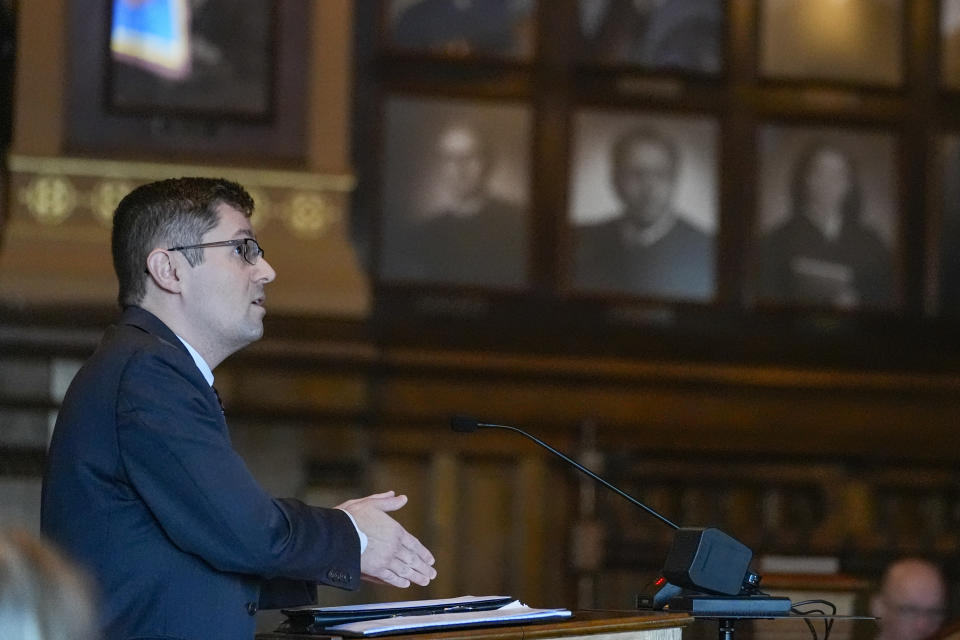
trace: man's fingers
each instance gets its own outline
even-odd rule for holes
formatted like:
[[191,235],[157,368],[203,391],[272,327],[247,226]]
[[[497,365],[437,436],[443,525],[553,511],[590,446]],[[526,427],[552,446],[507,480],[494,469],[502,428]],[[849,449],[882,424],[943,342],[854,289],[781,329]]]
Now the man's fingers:
[[426,586],[429,582],[437,577],[437,573],[436,569],[429,565],[421,565],[417,571],[417,575],[422,576],[425,581],[417,583],[423,585],[421,586]]
[[371,501],[375,507],[385,512],[395,511],[400,509],[406,504],[408,499],[406,495],[392,495],[394,492],[390,492],[391,495],[385,496],[370,497],[375,499]]
[[[401,566],[408,568],[418,576],[422,576],[428,581],[436,577],[437,573],[435,569],[426,561],[408,550],[400,548],[397,553],[393,562],[399,562]],[[394,571],[400,575],[408,578],[419,584],[424,584],[405,571],[399,571],[394,567]]]
[[426,586],[438,575],[433,566],[435,559],[431,552],[414,536],[409,533],[386,512],[398,510],[407,503],[407,496],[388,492],[362,499],[350,509],[355,516],[359,526],[368,536],[368,546],[361,558],[362,573],[369,578],[402,588],[409,587],[411,583]]
[[[427,586],[432,578],[423,573],[416,568],[403,562],[398,559],[394,559],[391,563],[389,569],[396,575],[402,579],[415,583],[421,586]],[[421,564],[422,571],[432,571],[432,568]]]
[[410,586],[410,580],[407,579],[399,575],[390,568],[385,568],[375,576],[386,584],[401,588],[406,588]]
[[392,489],[390,491],[374,494],[364,497],[347,500],[336,507],[342,509],[352,506],[364,501],[373,500],[377,500],[393,498],[395,493]]
[[393,497],[395,493],[394,489],[389,491],[383,492],[376,494],[372,494],[363,499],[377,499]]
[[430,565],[435,564],[435,559],[431,552],[414,536],[405,530],[401,542],[402,547],[408,550]]

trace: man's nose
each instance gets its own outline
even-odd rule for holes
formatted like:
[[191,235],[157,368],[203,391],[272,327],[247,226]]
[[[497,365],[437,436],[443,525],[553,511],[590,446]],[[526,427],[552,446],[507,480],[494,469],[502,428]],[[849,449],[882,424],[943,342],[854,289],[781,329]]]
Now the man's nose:
[[256,266],[258,270],[256,281],[261,282],[268,283],[273,281],[276,277],[276,273],[274,269],[264,257],[261,258]]

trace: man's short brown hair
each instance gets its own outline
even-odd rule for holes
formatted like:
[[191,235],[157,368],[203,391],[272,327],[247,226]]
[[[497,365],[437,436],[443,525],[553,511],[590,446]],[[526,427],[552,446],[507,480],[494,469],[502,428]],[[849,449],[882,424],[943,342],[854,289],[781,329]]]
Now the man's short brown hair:
[[[219,223],[218,207],[224,203],[251,217],[255,202],[240,184],[223,179],[193,177],[164,180],[143,185],[135,189],[121,200],[113,216],[112,243],[113,262],[119,285],[118,301],[121,307],[140,304],[146,292],[146,258],[156,248],[199,244],[204,234]],[[203,261],[202,249],[183,251],[189,263],[195,266]]]

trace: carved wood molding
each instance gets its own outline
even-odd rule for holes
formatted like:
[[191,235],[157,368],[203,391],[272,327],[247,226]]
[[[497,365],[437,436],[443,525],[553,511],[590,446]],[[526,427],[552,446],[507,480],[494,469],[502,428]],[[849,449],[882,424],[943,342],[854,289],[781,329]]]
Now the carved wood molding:
[[271,311],[304,315],[358,318],[368,315],[370,288],[348,237],[349,196],[357,183],[352,173],[323,173],[306,171],[109,159],[9,154],[8,207],[0,265],[0,302],[17,306],[31,305],[64,306],[111,304],[116,291],[109,249],[112,214],[120,199],[138,185],[159,179],[195,175],[222,177],[243,184],[257,204],[252,222],[271,263],[280,275],[271,288]]
[[25,216],[47,228],[58,227],[72,217],[86,211],[100,224],[109,227],[114,208],[121,198],[138,184],[176,176],[203,175],[224,177],[244,185],[254,198],[257,206],[254,222],[258,229],[279,222],[294,236],[310,238],[319,236],[343,220],[345,212],[341,204],[342,195],[351,192],[356,184],[352,174],[325,174],[301,171],[273,170],[234,167],[65,157],[40,157],[11,154],[8,159],[12,190],[10,201],[14,216]]

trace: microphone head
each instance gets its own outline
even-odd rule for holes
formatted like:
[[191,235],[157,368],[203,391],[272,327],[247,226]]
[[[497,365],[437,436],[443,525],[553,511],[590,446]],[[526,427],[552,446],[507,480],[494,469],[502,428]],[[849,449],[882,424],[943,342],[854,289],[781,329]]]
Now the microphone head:
[[476,431],[479,427],[479,423],[477,419],[471,417],[460,415],[452,417],[450,423],[452,429],[457,432],[467,433]]

